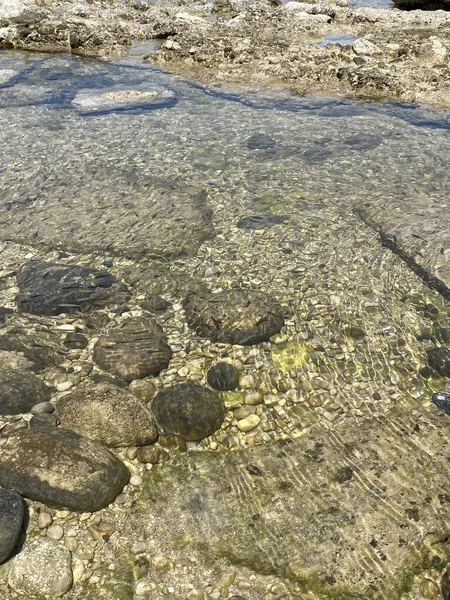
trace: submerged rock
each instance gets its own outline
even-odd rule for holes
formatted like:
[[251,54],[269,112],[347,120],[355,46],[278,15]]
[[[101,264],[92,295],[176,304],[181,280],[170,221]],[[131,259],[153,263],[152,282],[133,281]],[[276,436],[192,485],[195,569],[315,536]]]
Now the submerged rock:
[[199,336],[216,341],[233,344],[250,345],[266,341],[273,335],[280,332],[284,319],[284,310],[277,301],[261,292],[257,291],[238,289],[231,289],[215,294],[193,294],[187,297],[184,303],[188,324]]
[[0,564],[8,558],[12,552],[15,546],[20,533],[24,516],[24,503],[21,497],[15,491],[0,489]]
[[254,229],[256,230],[269,228],[279,224],[283,224],[287,222],[290,218],[286,215],[253,215],[241,219],[236,223],[237,228],[244,229]]
[[259,149],[270,149],[276,147],[276,141],[269,136],[263,133],[257,133],[247,139],[247,147],[252,150]]
[[0,464],[0,486],[13,489],[25,497],[53,506],[81,512],[101,510],[114,500],[128,480],[129,472],[123,463],[101,445],[72,431],[60,428],[42,427],[35,427],[31,429],[25,429],[7,438],[6,444],[2,446],[2,460]]
[[219,428],[225,417],[223,403],[217,395],[206,388],[192,383],[184,383],[168,389],[160,391],[153,400],[151,406],[153,414],[161,430],[166,434],[174,434],[188,441],[197,441],[210,435]]
[[233,365],[227,363],[221,362],[208,369],[207,380],[210,386],[217,390],[223,391],[232,390],[236,388],[239,382],[239,373]]
[[429,366],[440,374],[445,377],[450,377],[450,349],[443,347],[437,347],[428,351],[428,362]]
[[167,343],[162,329],[153,318],[129,318],[120,327],[106,335],[100,337],[94,347],[93,359],[101,368],[127,381],[144,378],[150,375],[158,373],[168,365],[172,355],[171,348]]
[[31,261],[22,268],[17,279],[20,292],[16,299],[19,309],[25,312],[41,315],[55,315],[80,311],[86,311],[94,307],[104,307],[111,304],[120,304],[129,299],[129,293],[125,285],[118,282],[116,278],[106,271],[74,265],[63,265],[56,263],[37,261]]
[[29,412],[35,404],[49,401],[51,396],[50,391],[44,383],[34,375],[25,371],[15,370],[12,371],[0,372],[0,415],[13,415]]
[[47,600],[60,597],[71,589],[73,582],[71,554],[64,544],[47,538],[40,538],[26,545],[18,555],[12,560],[8,578],[8,583],[15,592],[37,600]]
[[437,392],[432,394],[432,400],[435,405],[446,413],[450,415],[450,393],[446,392]]
[[173,104],[176,100],[175,94],[170,90],[156,85],[141,84],[132,88],[128,88],[123,86],[116,86],[107,90],[103,89],[98,90],[92,89],[88,89],[79,91],[71,103],[83,114],[91,114],[118,111],[127,111],[135,109],[140,109],[161,108]]
[[139,446],[153,443],[157,437],[157,432],[152,415],[142,402],[129,392],[110,385],[101,385],[93,387],[83,385],[77,387],[75,391],[64,396],[58,403],[58,415],[62,426],[110,447],[125,446]]

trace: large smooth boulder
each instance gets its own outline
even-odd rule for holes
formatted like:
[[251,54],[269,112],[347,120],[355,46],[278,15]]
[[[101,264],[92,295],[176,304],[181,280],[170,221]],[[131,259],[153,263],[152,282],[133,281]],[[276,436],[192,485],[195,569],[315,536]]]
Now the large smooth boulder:
[[166,434],[174,434],[190,441],[197,441],[210,435],[219,428],[223,421],[225,416],[222,400],[213,392],[203,387],[193,383],[185,383],[160,391],[153,400],[151,405],[153,414],[161,430]]
[[109,272],[92,268],[74,265],[64,265],[56,263],[37,261],[31,261],[24,266],[18,274],[17,281],[20,291],[16,298],[19,309],[24,312],[41,315],[57,315],[63,313],[83,312],[95,307],[102,307],[121,304],[129,299],[129,293],[125,285],[119,282]]
[[8,490],[0,489],[0,563],[4,562],[11,554],[15,546],[21,530],[24,514],[24,503],[19,494],[12,490]]
[[13,370],[14,371],[0,372],[0,414],[5,415],[14,415],[29,412],[34,405],[39,403],[49,401],[51,396],[50,392],[46,385],[33,374],[25,371]]
[[75,391],[66,395],[59,400],[57,408],[59,418],[63,427],[73,430],[82,435],[111,447],[124,446],[140,446],[152,443],[157,437],[157,430],[152,415],[141,401],[127,391],[111,385],[105,385],[89,386],[83,385],[77,387]]
[[48,600],[62,596],[72,588],[73,580],[71,554],[64,544],[47,538],[40,538],[26,545],[18,555],[12,560],[8,578],[8,583],[14,591],[27,597],[39,600]]
[[0,485],[6,488],[14,489],[23,496],[55,507],[84,512],[100,510],[113,501],[121,491],[129,477],[129,472],[125,465],[105,448],[99,444],[70,430],[45,426],[21,430],[16,434],[9,437],[2,449],[2,455],[0,465]]
[[251,345],[266,341],[274,334],[279,333],[284,322],[284,310],[278,302],[263,292],[239,289],[229,289],[216,294],[208,293],[191,294],[183,301],[189,326],[200,336],[215,341],[244,345]]
[[95,363],[103,369],[127,381],[143,378],[157,373],[166,368],[172,355],[171,348],[167,343],[162,329],[153,318],[133,318],[125,321],[116,329],[111,331],[108,335],[101,336],[95,345],[93,357]]

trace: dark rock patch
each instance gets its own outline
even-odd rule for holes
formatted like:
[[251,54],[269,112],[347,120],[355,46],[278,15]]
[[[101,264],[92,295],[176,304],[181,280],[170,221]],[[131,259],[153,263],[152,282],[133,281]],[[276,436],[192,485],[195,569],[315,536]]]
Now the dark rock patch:
[[260,149],[264,150],[274,148],[276,145],[276,141],[269,136],[263,133],[257,133],[247,139],[247,147],[252,150]]
[[153,414],[161,430],[166,434],[174,434],[190,441],[197,441],[210,435],[219,428],[223,421],[225,416],[223,405],[221,400],[216,394],[201,386],[191,383],[184,383],[168,389],[160,391],[153,400],[151,405]]
[[20,495],[14,491],[6,489],[0,489],[0,564],[6,560],[11,554],[17,542],[21,529],[24,516],[24,503]]
[[101,445],[72,431],[60,428],[38,427],[22,430],[7,438],[6,444],[2,448],[2,460],[0,464],[0,486],[14,489],[23,496],[58,508],[64,508],[75,511],[88,512],[99,510],[113,501],[121,491],[129,479],[129,471],[122,462]]
[[450,349],[443,347],[437,347],[428,351],[428,365],[437,372],[441,375],[445,377],[450,377]]
[[0,350],[8,353],[9,361],[4,360],[12,364],[17,363],[18,367],[28,364],[30,369],[37,371],[60,364],[64,360],[65,350],[62,345],[58,335],[51,332],[38,331],[34,332],[25,326],[17,326],[0,335]]
[[0,414],[5,415],[14,415],[29,412],[34,405],[41,402],[46,402],[50,400],[51,395],[49,390],[45,384],[33,374],[24,371],[17,370],[0,373]]
[[208,370],[207,376],[207,380],[210,386],[217,390],[223,391],[232,390],[237,387],[239,380],[239,373],[233,365],[222,362],[216,364]]
[[249,290],[231,289],[215,294],[193,294],[187,297],[184,302],[188,324],[200,337],[231,344],[250,345],[266,341],[273,335],[280,331],[284,321],[284,310],[278,302],[261,292]]
[[347,138],[343,141],[344,145],[348,146],[355,150],[359,151],[363,151],[372,150],[380,146],[383,142],[383,137],[380,135],[374,134],[358,133]]
[[133,318],[127,320],[118,328],[107,335],[100,337],[95,345],[93,358],[97,365],[106,371],[127,381],[143,378],[157,373],[166,368],[169,363],[172,353],[161,328],[152,318]]
[[432,394],[432,400],[435,405],[439,408],[446,413],[450,415],[450,393],[446,392],[437,392]]
[[290,218],[286,215],[253,215],[241,219],[236,223],[237,228],[244,229],[252,229],[256,230],[269,228],[277,225],[286,223]]
[[157,437],[157,431],[152,415],[142,402],[128,391],[109,385],[104,385],[93,387],[83,385],[77,387],[75,391],[64,396],[58,403],[58,415],[62,426],[110,447],[125,446],[140,446],[152,443]]
[[142,308],[150,312],[155,313],[163,313],[171,308],[172,304],[161,297],[157,295],[148,296],[142,304]]
[[29,427],[33,428],[36,427],[56,427],[58,422],[56,414],[41,413],[33,416],[29,422]]
[[78,332],[71,332],[67,334],[64,340],[64,346],[70,349],[84,349],[88,344],[88,339],[82,334]]
[[129,299],[129,293],[125,285],[118,282],[116,278],[108,272],[86,267],[71,265],[63,265],[38,261],[32,261],[23,267],[18,276],[17,280],[20,291],[16,299],[19,309],[24,312],[41,315],[57,315],[63,313],[83,312],[95,307],[104,307],[108,305],[121,304]]

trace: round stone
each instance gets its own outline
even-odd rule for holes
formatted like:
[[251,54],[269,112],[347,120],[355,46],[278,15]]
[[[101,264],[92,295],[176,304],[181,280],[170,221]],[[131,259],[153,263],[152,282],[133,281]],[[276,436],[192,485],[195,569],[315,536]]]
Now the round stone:
[[41,512],[38,517],[38,525],[39,529],[44,529],[48,527],[52,524],[53,520],[51,514],[45,512]]
[[233,365],[227,363],[221,362],[208,369],[207,380],[210,386],[217,390],[223,391],[232,390],[237,387],[239,380],[239,373]]
[[214,393],[206,388],[193,383],[184,383],[174,387],[160,391],[155,397],[152,403],[152,411],[158,425],[164,433],[177,435],[189,441],[197,441],[210,435],[219,428],[223,421],[225,416],[222,400]]
[[12,552],[19,536],[24,516],[24,504],[22,498],[13,490],[0,489],[0,563],[6,560]]
[[9,572],[8,582],[12,589],[19,594],[38,600],[46,600],[50,598],[60,597],[71,589],[73,582],[71,559],[71,554],[64,544],[47,538],[39,538],[24,547],[20,553],[12,560]]
[[47,536],[52,539],[56,540],[60,540],[63,538],[64,534],[64,530],[62,526],[58,524],[54,524],[50,526],[49,527],[47,531]]
[[256,428],[259,424],[260,422],[260,418],[257,414],[252,414],[247,417],[238,421],[237,425],[240,431],[246,432],[251,431]]
[[37,403],[48,402],[51,395],[49,390],[43,382],[33,374],[25,371],[16,370],[0,373],[0,414],[7,415],[19,414],[29,412]]
[[50,402],[40,402],[32,407],[31,410],[31,415],[45,414],[49,414],[53,413],[55,409],[54,405]]
[[422,580],[420,585],[419,590],[422,596],[428,600],[435,600],[439,593],[439,589],[436,583],[430,579],[426,578]]
[[165,449],[154,446],[145,446],[137,449],[137,458],[140,463],[147,464],[156,464],[166,462],[169,458],[169,454]]

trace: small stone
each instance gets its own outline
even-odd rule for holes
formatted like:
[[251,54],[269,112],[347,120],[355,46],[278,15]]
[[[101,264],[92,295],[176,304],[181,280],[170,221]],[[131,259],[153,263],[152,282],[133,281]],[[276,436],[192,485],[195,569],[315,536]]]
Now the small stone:
[[236,571],[232,570],[230,570],[221,574],[218,578],[215,586],[220,588],[223,587],[229,588],[234,582],[236,577]]
[[159,572],[163,572],[172,567],[173,565],[169,558],[163,555],[156,555],[152,557],[151,562],[153,568]]
[[133,475],[130,479],[129,483],[134,486],[141,486],[143,481],[141,476],[137,475]]
[[162,313],[166,311],[172,307],[171,303],[165,300],[159,296],[148,296],[146,300],[142,304],[142,308],[150,312],[155,313]]
[[263,402],[263,395],[259,392],[254,391],[256,392],[251,392],[245,395],[245,404],[252,406],[256,406],[262,404]]
[[16,593],[39,600],[46,600],[50,598],[60,597],[71,589],[73,581],[70,551],[62,544],[48,538],[40,538],[25,546],[19,554],[11,560],[8,583]]
[[192,589],[187,595],[185,599],[186,600],[207,600],[208,596],[205,590],[199,589]]
[[53,413],[55,409],[54,405],[50,402],[46,401],[48,402],[41,402],[35,405],[31,408],[31,413],[32,415],[45,414],[49,414]]
[[133,554],[141,554],[145,552],[146,550],[146,546],[144,542],[143,542],[138,541],[132,544],[131,550]]
[[256,410],[256,406],[247,405],[245,405],[233,411],[233,415],[237,420],[241,420],[246,418],[252,414],[255,414]]
[[146,464],[156,464],[166,462],[170,456],[168,452],[162,448],[145,446],[138,449],[137,454],[137,458],[141,463]]
[[242,389],[251,389],[255,387],[255,378],[251,375],[245,375],[239,378],[239,387]]
[[51,514],[45,512],[41,512],[38,517],[38,525],[39,529],[44,529],[48,527],[52,524],[53,520]]
[[74,537],[67,537],[67,535],[64,539],[64,543],[68,549],[72,552],[76,551],[78,547],[78,540]]
[[436,583],[430,579],[424,578],[420,584],[419,590],[422,596],[428,600],[435,600],[439,593],[439,589]]
[[232,390],[236,388],[239,382],[239,373],[233,365],[223,362],[219,362],[208,370],[207,377],[208,384],[216,390],[225,391]]
[[53,524],[48,528],[47,533],[47,537],[48,537],[55,540],[60,540],[63,538],[64,534],[64,530],[62,526],[58,524]]
[[55,386],[57,391],[62,392],[67,391],[73,387],[74,385],[75,384],[71,381],[64,381],[66,382],[59,383]]
[[259,425],[260,421],[260,417],[254,414],[252,414],[245,418],[238,421],[237,425],[240,431],[246,432],[250,431],[254,429]]

